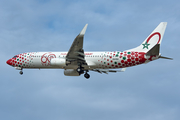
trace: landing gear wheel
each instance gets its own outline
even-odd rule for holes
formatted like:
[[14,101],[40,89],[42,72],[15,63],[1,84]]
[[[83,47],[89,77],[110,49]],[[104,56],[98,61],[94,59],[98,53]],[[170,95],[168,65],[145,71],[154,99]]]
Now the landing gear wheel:
[[87,73],[85,73],[84,76],[87,80],[88,79],[90,78],[90,75]]
[[84,72],[81,67],[78,67],[76,70],[79,74],[80,75],[84,73]]
[[23,71],[22,71],[19,72],[21,76],[23,73]]
[[79,66],[77,69],[77,73],[78,71],[80,73],[82,70]]

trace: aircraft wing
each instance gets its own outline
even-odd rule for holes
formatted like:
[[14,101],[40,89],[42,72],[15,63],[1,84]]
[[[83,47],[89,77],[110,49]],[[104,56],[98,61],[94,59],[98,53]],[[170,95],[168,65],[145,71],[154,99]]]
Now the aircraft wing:
[[108,72],[115,72],[113,73],[118,72],[123,72],[127,69],[125,68],[120,69],[122,70],[114,70],[102,69],[95,69],[91,70],[102,74],[103,73],[108,74]]
[[85,54],[84,56],[83,43],[84,35],[86,31],[88,25],[87,23],[79,34],[74,40],[74,41],[71,46],[66,56],[66,57],[67,64],[76,65],[80,65],[78,64],[83,65],[87,65],[87,64],[84,58]]

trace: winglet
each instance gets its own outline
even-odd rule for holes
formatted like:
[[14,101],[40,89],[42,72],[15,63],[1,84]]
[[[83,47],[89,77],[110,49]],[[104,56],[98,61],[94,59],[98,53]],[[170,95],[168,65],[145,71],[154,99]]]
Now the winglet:
[[86,24],[82,30],[79,35],[84,35],[86,31],[88,24]]

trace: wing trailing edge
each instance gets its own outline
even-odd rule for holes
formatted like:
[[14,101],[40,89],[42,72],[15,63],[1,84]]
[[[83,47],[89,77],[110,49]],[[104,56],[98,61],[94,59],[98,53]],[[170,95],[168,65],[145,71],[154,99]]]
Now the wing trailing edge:
[[95,69],[91,70],[102,74],[103,73],[108,74],[108,72],[116,73],[117,72],[123,72],[127,69],[125,68],[120,69],[122,70],[116,70],[102,69]]

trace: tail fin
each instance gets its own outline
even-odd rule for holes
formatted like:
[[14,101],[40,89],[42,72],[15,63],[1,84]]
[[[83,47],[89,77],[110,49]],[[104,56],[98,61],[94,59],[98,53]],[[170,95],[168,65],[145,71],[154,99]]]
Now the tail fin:
[[155,29],[144,41],[141,45],[135,48],[130,50],[131,51],[147,52],[149,51],[154,52],[150,50],[154,47],[157,49],[159,49],[164,33],[167,25],[167,22],[161,22]]

